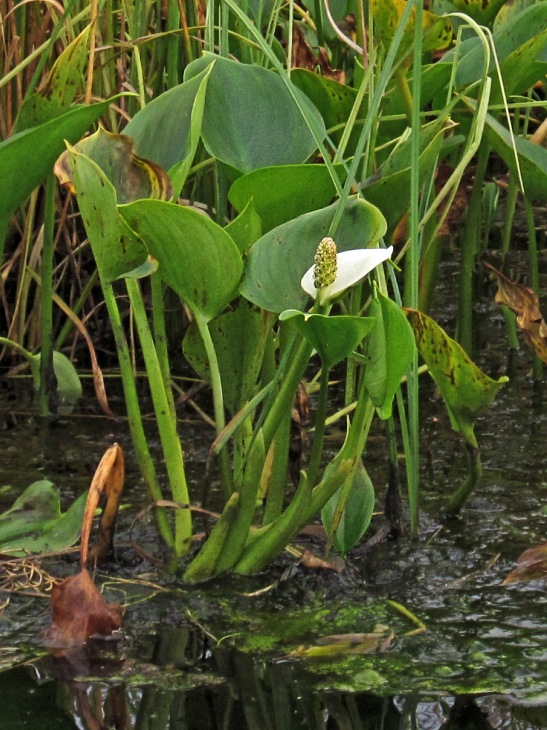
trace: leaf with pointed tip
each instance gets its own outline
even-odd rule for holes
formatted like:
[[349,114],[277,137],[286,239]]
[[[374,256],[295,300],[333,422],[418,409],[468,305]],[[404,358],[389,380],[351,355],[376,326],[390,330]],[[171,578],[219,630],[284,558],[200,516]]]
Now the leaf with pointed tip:
[[93,105],[73,107],[60,116],[45,123],[14,135],[0,143],[0,168],[2,172],[2,194],[0,198],[0,218],[14,211],[46,177],[53,167],[55,161],[65,148],[65,140],[71,143],[76,142],[96,119],[109,107],[113,100],[111,99]]
[[59,116],[72,104],[81,85],[89,55],[89,41],[92,27],[91,23],[63,50],[54,63],[48,76],[37,92],[32,94],[25,99],[19,111],[14,125],[13,134],[41,124]]
[[345,315],[337,316],[328,316],[317,314],[309,314],[296,310],[286,310],[280,314],[279,320],[292,322],[319,354],[324,368],[329,370],[352,353],[375,326],[376,321],[374,317],[361,317]]
[[[317,149],[317,144],[300,110],[283,79],[276,73],[260,66],[244,64],[206,52],[202,57],[189,64],[185,70],[185,83],[210,64],[215,62],[208,82],[203,121],[202,134],[205,146],[211,155],[237,170],[249,171],[268,166],[302,163]],[[322,139],[325,135],[325,128],[321,117],[308,99],[295,87],[294,92],[298,94],[317,135]]]
[[146,245],[150,253],[159,263],[158,272],[162,278],[187,304],[193,312],[199,314],[209,321],[218,315],[236,295],[243,270],[243,264],[240,252],[229,234],[209,218],[191,208],[157,200],[141,200],[119,207],[121,217]]
[[251,199],[255,209],[261,219],[264,233],[287,221],[305,213],[322,208],[333,200],[336,190],[326,165],[314,164],[271,166],[255,170],[239,178],[233,183],[228,196],[231,203],[241,212]]
[[378,292],[367,312],[377,319],[377,324],[367,342],[367,351],[368,361],[364,370],[365,385],[370,398],[383,420],[391,417],[393,398],[416,352],[416,346],[413,332],[401,308],[397,303]]
[[443,396],[452,426],[472,447],[476,448],[477,444],[474,432],[474,425],[478,415],[492,403],[497,393],[509,379],[504,375],[497,381],[492,379],[482,372],[471,360],[459,343],[450,338],[436,322],[426,315],[416,310],[406,309],[405,311],[415,335],[417,345],[420,353]]
[[71,148],[68,150],[67,163],[78,199],[78,203],[84,224],[101,278],[107,282],[111,282],[142,265],[146,262],[148,253],[144,245],[125,224],[118,214],[116,203],[116,191],[99,166],[85,155]]
[[262,222],[260,217],[256,211],[252,199],[250,199],[238,216],[231,221],[225,228],[226,232],[230,234],[235,243],[242,254],[246,254],[252,246],[262,235]]

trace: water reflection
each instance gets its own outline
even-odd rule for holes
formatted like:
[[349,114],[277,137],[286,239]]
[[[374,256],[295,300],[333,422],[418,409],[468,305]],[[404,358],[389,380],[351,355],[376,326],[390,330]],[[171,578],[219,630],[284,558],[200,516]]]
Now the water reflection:
[[257,660],[248,654],[221,647],[211,649],[205,635],[187,628],[165,627],[151,640],[135,647],[141,655],[139,660],[121,654],[120,647],[93,645],[82,651],[63,656],[50,656],[32,664],[5,672],[0,687],[0,703],[3,708],[0,727],[24,730],[78,728],[82,730],[454,730],[540,730],[547,726],[547,706],[523,706],[507,695],[455,696],[445,693],[384,697],[363,693],[323,691],[298,662]]

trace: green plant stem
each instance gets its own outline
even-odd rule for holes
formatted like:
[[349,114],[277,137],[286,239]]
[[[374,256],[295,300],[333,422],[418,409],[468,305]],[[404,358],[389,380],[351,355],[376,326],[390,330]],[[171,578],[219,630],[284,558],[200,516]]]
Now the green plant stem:
[[467,214],[466,222],[461,240],[461,255],[459,297],[458,340],[468,355],[472,357],[473,273],[476,256],[480,246],[482,214],[482,191],[488,163],[490,147],[485,139],[479,147],[478,162]]
[[274,451],[272,460],[271,471],[263,518],[263,525],[267,525],[275,521],[282,513],[287,481],[288,455],[288,446],[290,438],[292,421],[290,412],[287,412],[283,418],[272,445]]
[[[528,247],[530,270],[530,285],[534,292],[539,296],[539,270],[536,229],[535,224],[533,207],[527,196],[524,200],[526,215],[528,235]],[[533,362],[533,378],[538,382],[543,380],[543,362],[534,353]]]
[[465,442],[469,473],[463,483],[450,500],[446,508],[446,512],[448,516],[454,516],[458,514],[468,498],[480,481],[482,474],[482,466],[478,447],[468,442]]
[[161,371],[164,387],[173,421],[176,425],[176,411],[175,404],[171,382],[171,373],[170,369],[165,319],[164,300],[164,287],[163,282],[158,273],[151,275],[152,314],[153,332],[155,347]]
[[46,179],[45,190],[43,234],[41,271],[41,329],[40,388],[39,392],[40,412],[41,416],[49,416],[51,408],[52,384],[55,378],[53,370],[53,269],[56,177],[51,173]]
[[[77,300],[71,308],[73,313],[78,317],[93,288],[96,284],[98,279],[98,272],[96,268],[90,275]],[[74,325],[71,319],[67,319],[58,334],[55,341],[54,349],[61,350],[70,332]]]
[[[215,348],[206,319],[200,314],[196,312],[195,317],[196,324],[200,332],[208,360],[213,398],[216,432],[218,436],[224,429],[226,425],[223,390],[219,364]],[[228,451],[225,445],[219,453],[219,463],[221,474],[221,479],[225,495],[230,496],[234,490],[232,474]]]
[[414,106],[412,93],[408,84],[407,71],[406,67],[399,66],[395,71],[394,76],[397,88],[402,97],[405,109],[405,114],[407,118],[409,125],[413,125],[413,110]]
[[[138,461],[149,499],[153,502],[160,502],[163,497],[143,426],[139,401],[129,347],[121,319],[114,292],[110,283],[102,281],[103,294],[116,344],[118,356],[130,430]],[[174,537],[165,510],[157,507],[153,511],[160,537],[170,549],[174,550]]]
[[316,413],[316,417],[313,441],[307,473],[310,484],[315,485],[319,472],[323,451],[325,428],[325,422],[327,413],[328,397],[329,370],[323,366],[321,370],[319,396]]
[[175,556],[180,557],[189,551],[192,534],[191,515],[189,508],[189,494],[185,472],[182,448],[164,384],[160,363],[150,329],[138,282],[130,278],[126,278],[126,285],[134,315],[144,358],[161,442],[172,495],[174,500],[184,507],[175,512]]
[[261,430],[251,445],[242,479],[237,517],[224,545],[215,570],[216,574],[229,570],[234,567],[240,557],[252,523],[255,510],[258,490],[265,457],[286,412],[291,410],[293,398],[311,354],[312,348],[305,340],[301,340],[296,346],[295,354],[290,364],[287,374],[267,415]]

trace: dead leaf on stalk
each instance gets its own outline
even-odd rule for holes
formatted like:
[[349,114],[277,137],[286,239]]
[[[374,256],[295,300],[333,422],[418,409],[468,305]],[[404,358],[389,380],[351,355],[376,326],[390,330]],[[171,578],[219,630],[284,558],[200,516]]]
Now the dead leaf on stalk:
[[329,658],[340,656],[375,653],[384,652],[388,650],[395,636],[386,626],[378,625],[372,633],[352,633],[326,636],[318,639],[315,645],[308,647],[302,646],[298,647],[287,656],[309,658]]
[[[85,566],[87,562],[95,563],[106,558],[110,552],[124,476],[123,452],[119,444],[114,444],[104,454],[97,468],[88,492],[82,527],[80,552],[81,570],[78,574],[67,579],[53,587],[51,596],[52,624],[45,634],[47,644],[56,647],[72,647],[84,644],[92,637],[109,638],[121,625],[122,608],[116,604],[107,605]],[[93,549],[89,551],[89,541],[95,512],[103,492],[107,493],[107,502],[102,514],[99,526],[99,539]]]
[[547,325],[540,311],[538,298],[533,290],[523,285],[510,280],[488,263],[484,262],[485,267],[493,273],[497,280],[498,290],[495,296],[495,302],[507,306],[516,314],[516,322],[527,342],[535,354],[542,362],[547,363]]
[[[124,462],[123,451],[118,444],[113,444],[104,454],[97,468],[90,486],[83,520],[81,546],[82,566],[103,562],[108,558],[113,546],[113,537],[124,480]],[[106,496],[107,501],[103,510],[99,524],[99,535],[97,543],[89,550],[89,542],[94,516],[103,492]]]
[[540,579],[547,579],[547,542],[528,549],[521,554],[516,562],[516,566],[505,578],[501,584],[503,586]]

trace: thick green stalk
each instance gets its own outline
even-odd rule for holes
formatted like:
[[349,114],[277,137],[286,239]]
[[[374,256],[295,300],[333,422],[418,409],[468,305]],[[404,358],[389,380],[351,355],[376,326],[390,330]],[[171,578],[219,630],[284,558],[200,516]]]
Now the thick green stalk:
[[307,365],[313,348],[303,339],[297,346],[295,354],[290,364],[288,372],[266,417],[262,429],[252,443],[247,459],[240,490],[240,500],[236,520],[226,540],[223,551],[217,565],[216,574],[233,568],[241,556],[254,516],[259,485],[265,457],[286,412],[291,410],[294,395]]
[[163,282],[158,273],[151,276],[152,311],[153,334],[155,346],[163,381],[164,387],[173,421],[176,425],[176,413],[175,404],[171,382],[171,375],[168,351],[168,345],[165,321],[164,300],[164,287]]
[[325,429],[325,424],[328,402],[328,382],[329,370],[323,366],[321,370],[319,397],[316,412],[316,417],[313,441],[307,473],[311,485],[315,484],[317,480],[323,454],[323,449]]
[[53,369],[53,272],[55,204],[56,178],[51,173],[46,180],[45,191],[43,236],[41,270],[41,328],[40,389],[39,393],[40,411],[41,416],[49,416],[51,408],[52,385],[55,377]]
[[[189,493],[186,479],[183,454],[181,444],[166,392],[160,365],[139,286],[136,280],[127,277],[126,284],[135,319],[146,367],[160,437],[173,500],[182,505],[189,505]],[[175,556],[182,556],[189,550],[192,536],[191,513],[187,507],[175,511]]]
[[[140,407],[133,370],[130,351],[114,293],[111,284],[102,281],[102,290],[116,344],[118,356],[130,430],[141,473],[143,477],[149,499],[153,502],[161,501],[163,497],[152,458],[144,431]],[[160,537],[170,549],[174,549],[174,540],[171,528],[164,509],[154,508],[154,515]]]
[[466,501],[481,479],[482,473],[482,466],[478,446],[465,442],[469,472],[463,483],[450,500],[446,508],[446,512],[448,516],[454,516],[458,514]]
[[[195,317],[196,324],[200,332],[208,360],[213,398],[216,432],[218,436],[224,429],[226,425],[223,390],[220,369],[216,352],[207,322],[203,316],[196,312]],[[234,489],[228,450],[225,446],[219,453],[219,462],[221,474],[221,479],[225,495],[230,496]]]
[[262,521],[263,525],[268,525],[278,518],[282,512],[287,482],[288,454],[288,446],[290,438],[292,421],[290,412],[287,412],[283,418],[271,447],[274,451],[272,460],[271,473],[269,481],[265,507]]

